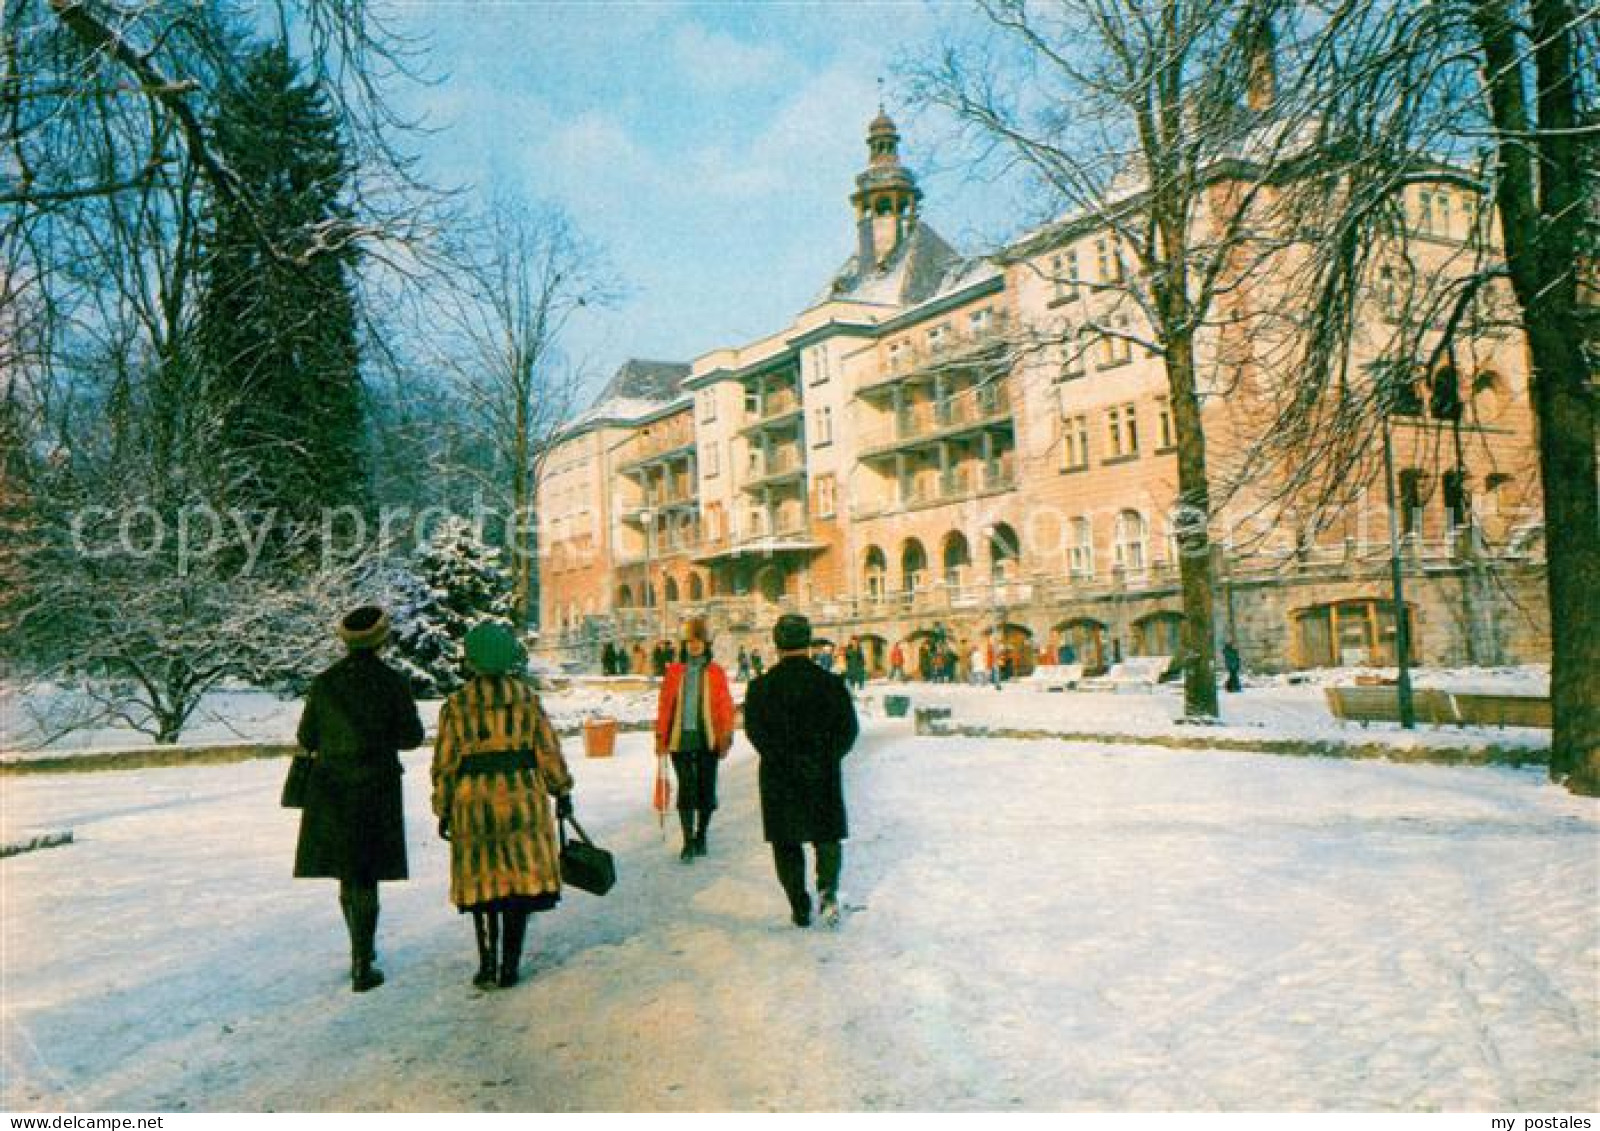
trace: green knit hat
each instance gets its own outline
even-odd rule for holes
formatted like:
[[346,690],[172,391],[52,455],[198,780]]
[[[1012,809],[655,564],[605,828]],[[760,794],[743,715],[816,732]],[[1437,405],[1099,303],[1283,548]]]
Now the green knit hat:
[[465,655],[467,662],[475,672],[485,675],[503,675],[513,670],[521,659],[521,649],[512,631],[503,624],[495,622],[482,622],[469,631],[464,642]]

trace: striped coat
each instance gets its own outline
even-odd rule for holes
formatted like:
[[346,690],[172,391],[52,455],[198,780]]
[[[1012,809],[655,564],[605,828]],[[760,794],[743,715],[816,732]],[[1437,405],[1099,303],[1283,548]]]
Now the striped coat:
[[463,910],[509,897],[527,897],[547,906],[554,903],[560,892],[558,844],[550,796],[568,793],[574,785],[557,737],[533,687],[513,676],[477,676],[447,699],[440,712],[432,774],[434,814],[448,819],[451,833],[451,901]]

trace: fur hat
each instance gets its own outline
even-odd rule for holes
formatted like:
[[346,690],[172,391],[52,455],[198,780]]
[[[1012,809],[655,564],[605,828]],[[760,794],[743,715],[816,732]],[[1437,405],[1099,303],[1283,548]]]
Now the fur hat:
[[386,611],[379,606],[366,605],[347,613],[336,628],[340,638],[350,650],[371,650],[379,647],[387,640],[390,630],[390,622]]
[[779,617],[773,629],[773,639],[777,648],[782,651],[800,650],[810,646],[812,638],[811,624],[803,614],[787,613]]
[[684,641],[695,640],[710,644],[710,633],[705,617],[695,616],[687,619],[683,622],[681,634]]
[[464,643],[465,660],[476,673],[484,675],[503,675],[513,670],[521,660],[521,649],[514,634],[506,625],[496,622],[485,621],[478,624],[467,633]]

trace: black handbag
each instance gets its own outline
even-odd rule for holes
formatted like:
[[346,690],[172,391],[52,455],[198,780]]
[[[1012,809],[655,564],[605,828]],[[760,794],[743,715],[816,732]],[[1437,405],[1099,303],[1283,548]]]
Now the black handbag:
[[281,806],[285,808],[298,809],[304,806],[314,765],[314,758],[304,755],[296,755],[291,758],[291,764],[283,786],[280,801]]
[[[613,857],[610,852],[594,844],[574,817],[561,818],[559,866],[562,884],[602,897],[616,884],[616,871]],[[578,836],[569,840],[566,827],[569,822]]]

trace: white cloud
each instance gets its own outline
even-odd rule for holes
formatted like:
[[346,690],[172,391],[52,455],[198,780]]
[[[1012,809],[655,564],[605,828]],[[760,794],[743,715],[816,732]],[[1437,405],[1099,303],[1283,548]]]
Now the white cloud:
[[723,92],[776,87],[792,78],[798,65],[788,53],[773,44],[749,42],[727,34],[708,29],[696,23],[688,23],[678,28],[673,37],[671,54],[687,85],[702,91]]

